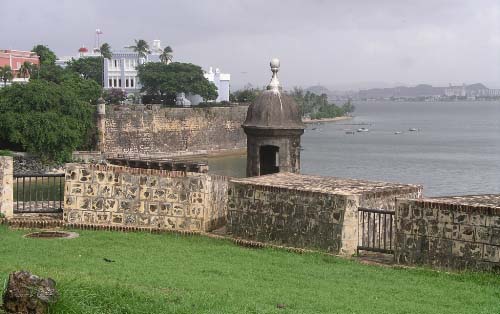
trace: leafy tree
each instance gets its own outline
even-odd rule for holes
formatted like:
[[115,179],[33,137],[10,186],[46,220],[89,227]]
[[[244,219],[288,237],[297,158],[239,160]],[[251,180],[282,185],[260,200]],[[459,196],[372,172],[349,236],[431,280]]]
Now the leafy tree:
[[11,81],[13,78],[13,73],[11,67],[8,65],[6,65],[1,68],[0,69],[0,77],[4,84],[4,88],[6,85],[7,81]]
[[33,46],[32,52],[34,52],[38,55],[40,59],[40,63],[43,65],[47,65],[54,64],[57,58],[54,52],[50,50],[47,46],[39,44],[34,47]]
[[76,60],[73,59],[68,62],[66,69],[73,72],[80,74],[83,78],[87,79],[91,79],[97,82],[101,87],[103,80],[103,57],[84,57]]
[[93,108],[86,99],[89,98],[89,85],[94,85],[98,90],[97,96],[91,96],[97,98],[101,88],[92,80],[85,80],[75,75],[69,75],[61,78],[63,83],[59,84],[41,79],[33,80],[26,84],[15,84],[0,90],[0,147],[5,148],[22,149],[38,155],[46,161],[68,161],[71,157],[71,153],[76,149],[88,145],[90,135],[95,128],[93,124]]
[[118,104],[128,98],[127,97],[126,92],[121,89],[115,88],[114,88],[104,91],[103,96],[103,97],[107,104]]
[[42,64],[39,66],[34,66],[32,70],[32,74],[31,78],[34,79],[39,79],[49,81],[56,83],[60,83],[63,76],[66,72],[63,68],[57,65],[53,64],[49,64],[45,63],[47,64]]
[[18,74],[19,77],[25,78],[30,76],[33,71],[33,65],[31,62],[25,61],[21,66],[19,69]]
[[183,92],[187,94],[197,94],[206,100],[214,100],[218,97],[216,86],[205,78],[203,74],[203,70],[199,66],[192,64],[175,62],[167,64],[156,62],[152,62],[143,64],[138,67],[138,77],[142,84],[142,91],[151,96],[159,96],[159,99],[165,104],[174,102],[177,93]]
[[290,94],[295,100],[299,106],[303,116],[308,116],[312,119],[332,118],[345,115],[354,111],[354,106],[349,102],[340,107],[334,104],[330,104],[328,101],[328,96],[325,94],[318,95],[309,91],[304,92],[304,90],[300,88],[295,87]]
[[172,48],[169,46],[168,46],[164,48],[162,54],[160,55],[160,59],[163,63],[167,64],[171,62],[173,58],[172,52],[173,52]]
[[252,103],[261,92],[260,90],[249,87],[244,88],[246,89],[236,91],[230,95],[230,100],[234,102],[244,103],[248,102]]

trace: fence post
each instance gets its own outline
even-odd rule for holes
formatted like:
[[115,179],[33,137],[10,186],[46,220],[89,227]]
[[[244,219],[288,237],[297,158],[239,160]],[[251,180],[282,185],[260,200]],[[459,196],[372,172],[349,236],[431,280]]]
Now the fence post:
[[0,212],[7,218],[13,218],[13,158],[9,156],[0,156]]

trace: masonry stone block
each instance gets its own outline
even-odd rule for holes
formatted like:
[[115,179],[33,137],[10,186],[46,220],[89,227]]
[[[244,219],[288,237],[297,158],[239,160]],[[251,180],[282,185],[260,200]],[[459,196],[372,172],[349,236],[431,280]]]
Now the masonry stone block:
[[227,192],[228,182],[227,178],[221,176],[195,173],[173,172],[154,170],[144,171],[134,168],[85,164],[68,164],[66,169],[65,204],[64,219],[69,222],[88,224],[94,223],[133,226],[149,227],[180,230],[205,231],[220,227],[226,220],[227,208]]

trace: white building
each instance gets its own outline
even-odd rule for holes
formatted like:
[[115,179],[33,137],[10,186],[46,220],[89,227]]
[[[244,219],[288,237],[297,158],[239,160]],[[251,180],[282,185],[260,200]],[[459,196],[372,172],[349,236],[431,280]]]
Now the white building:
[[217,88],[218,96],[215,102],[229,101],[230,87],[230,74],[226,73],[221,73],[217,67],[214,73],[211,66],[208,71],[204,75],[207,80],[214,83]]

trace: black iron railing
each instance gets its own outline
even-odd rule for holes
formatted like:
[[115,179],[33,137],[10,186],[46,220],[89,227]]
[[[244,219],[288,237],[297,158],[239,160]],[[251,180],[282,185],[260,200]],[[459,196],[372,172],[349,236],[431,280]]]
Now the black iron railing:
[[394,219],[395,211],[380,209],[358,208],[358,220],[359,224],[358,235],[358,244],[357,248],[358,254],[360,250],[392,254],[394,253],[393,246],[393,239]]
[[64,195],[64,174],[14,174],[14,213],[55,213],[62,212]]

